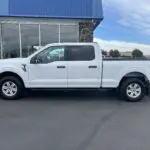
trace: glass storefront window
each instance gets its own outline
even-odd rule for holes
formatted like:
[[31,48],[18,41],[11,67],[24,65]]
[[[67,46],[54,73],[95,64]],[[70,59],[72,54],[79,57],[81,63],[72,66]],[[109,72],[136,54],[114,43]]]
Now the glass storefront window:
[[40,25],[41,35],[41,45],[43,46],[47,44],[54,43],[58,43],[59,41],[59,25]]
[[2,51],[2,38],[1,27],[1,23],[0,25],[0,58],[3,58],[1,57]]
[[3,24],[1,25],[2,29],[2,34],[1,32],[2,36],[3,52],[3,58],[13,58],[20,57],[20,49],[19,34],[19,25],[17,24]]
[[29,24],[21,24],[21,39],[22,53],[22,57],[26,57],[30,55],[37,50],[37,49],[34,47],[39,46],[39,25]]
[[[30,24],[26,23],[16,23],[11,22],[13,23],[0,23],[0,58],[9,58],[23,57],[27,57],[39,49],[37,47],[44,46],[51,43],[66,42],[78,42],[79,40],[79,26],[78,24],[74,25],[56,24],[44,24],[39,22],[39,24],[34,23],[34,22]],[[1,56],[2,53],[2,57]]]
[[79,38],[79,26],[77,25],[60,25],[60,42],[78,42]]

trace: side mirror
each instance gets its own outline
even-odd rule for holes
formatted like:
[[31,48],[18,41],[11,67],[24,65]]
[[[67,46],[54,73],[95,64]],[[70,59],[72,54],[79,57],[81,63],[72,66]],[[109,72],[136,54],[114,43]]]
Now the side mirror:
[[32,64],[38,64],[42,62],[37,58],[37,57],[33,57],[30,62]]

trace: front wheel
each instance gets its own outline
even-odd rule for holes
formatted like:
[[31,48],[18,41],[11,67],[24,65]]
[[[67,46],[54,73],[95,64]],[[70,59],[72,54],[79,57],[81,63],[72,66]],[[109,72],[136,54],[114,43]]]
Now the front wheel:
[[130,79],[126,79],[122,84],[120,88],[120,94],[121,98],[122,98],[128,101],[132,102],[136,102],[141,101],[144,97],[145,90],[143,82],[141,80],[134,78],[128,78]]
[[23,92],[23,84],[20,80],[19,78],[12,76],[7,76],[9,77],[5,77],[1,79],[0,84],[0,92],[3,99],[12,100],[13,100],[17,99],[21,97]]

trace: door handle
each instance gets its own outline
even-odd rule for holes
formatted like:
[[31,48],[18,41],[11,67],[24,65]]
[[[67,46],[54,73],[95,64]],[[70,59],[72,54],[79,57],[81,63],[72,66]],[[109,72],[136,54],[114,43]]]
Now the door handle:
[[57,66],[58,69],[62,69],[66,68],[66,66]]
[[98,67],[97,66],[89,66],[90,69],[94,69]]

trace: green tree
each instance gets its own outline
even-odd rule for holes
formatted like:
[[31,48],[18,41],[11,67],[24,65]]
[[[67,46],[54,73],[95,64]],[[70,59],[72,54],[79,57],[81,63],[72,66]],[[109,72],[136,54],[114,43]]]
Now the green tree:
[[132,56],[134,58],[144,58],[143,52],[141,50],[137,49],[135,49],[134,51],[133,49]]
[[109,52],[109,56],[114,57],[119,57],[120,56],[120,52],[117,50],[110,50]]
[[114,55],[114,51],[112,50],[109,51],[109,56],[113,57]]

